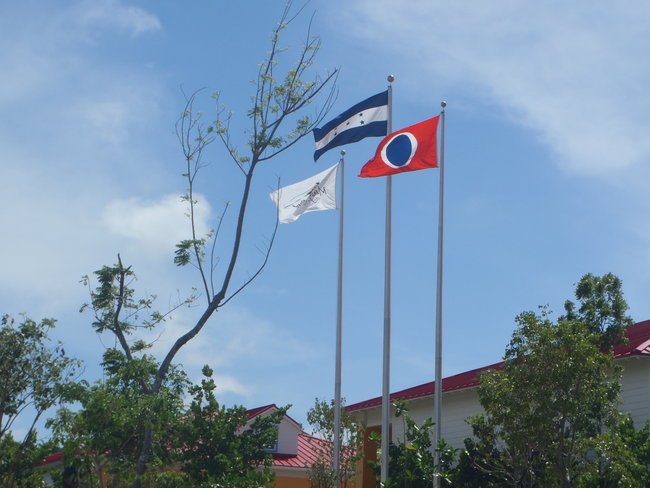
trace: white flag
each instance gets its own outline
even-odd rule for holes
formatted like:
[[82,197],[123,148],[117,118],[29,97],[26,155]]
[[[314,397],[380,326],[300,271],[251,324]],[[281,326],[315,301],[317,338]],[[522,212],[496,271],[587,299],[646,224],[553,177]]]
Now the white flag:
[[296,221],[303,213],[320,210],[336,209],[336,184],[337,172],[339,163],[320,173],[300,182],[280,188],[269,195],[278,208],[279,220],[282,223],[290,223]]

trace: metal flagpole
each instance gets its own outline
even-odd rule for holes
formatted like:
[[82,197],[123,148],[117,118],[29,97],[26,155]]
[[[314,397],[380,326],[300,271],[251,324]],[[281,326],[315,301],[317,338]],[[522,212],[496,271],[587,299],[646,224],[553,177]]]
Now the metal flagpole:
[[[388,460],[390,424],[390,356],[391,322],[391,225],[392,217],[391,213],[392,201],[392,176],[388,175],[386,179],[386,203],[385,246],[385,272],[384,295],[384,323],[382,401],[381,448],[381,474],[380,479],[383,484],[386,480],[388,475]],[[388,101],[387,134],[392,133],[392,83],[394,79],[394,75],[389,75],[387,79],[389,83],[388,88]]]
[[341,429],[341,369],[342,362],[341,358],[342,350],[342,293],[343,283],[342,279],[343,267],[343,247],[344,225],[344,157],[347,151],[343,150],[340,152],[341,156],[338,170],[340,174],[340,196],[339,219],[338,263],[337,315],[336,337],[335,382],[334,425],[334,435],[333,458],[336,487],[339,483],[340,471]]
[[442,109],[441,116],[441,137],[439,169],[440,167],[439,202],[438,241],[437,272],[436,308],[435,353],[435,418],[436,420],[434,454],[434,488],[440,488],[440,453],[438,449],[438,445],[442,438],[442,288],[443,266],[443,232],[444,210],[444,152],[445,130],[445,113],[446,101],[441,102]]

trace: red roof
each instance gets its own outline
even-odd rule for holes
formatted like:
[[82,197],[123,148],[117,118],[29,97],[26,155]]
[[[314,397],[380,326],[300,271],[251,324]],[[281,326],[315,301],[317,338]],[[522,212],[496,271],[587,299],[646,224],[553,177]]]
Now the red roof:
[[[277,405],[273,404],[268,405],[247,410],[246,412],[249,416],[250,420],[251,420],[269,410],[273,409],[278,410]],[[289,415],[285,414],[285,418],[292,422],[301,430],[303,429],[300,424],[292,418]]]
[[[622,345],[614,348],[614,354],[617,359],[634,356],[650,355],[650,319],[628,327],[625,332],[625,336],[628,340],[628,345]],[[482,371],[492,369],[502,369],[503,361],[451,376],[442,379],[442,393],[479,386],[478,374]],[[407,400],[431,396],[435,394],[435,381],[392,393],[390,396],[391,402],[395,400]],[[383,403],[381,396],[350,405],[345,408],[349,411],[354,411],[379,406]]]
[[273,456],[274,460],[272,466],[276,467],[306,468],[310,466],[321,457],[320,452],[324,453],[329,452],[329,442],[325,440],[303,433],[299,433],[298,438],[297,455],[280,454],[274,453]]
[[249,416],[252,419],[270,409],[273,408],[277,409],[277,406],[274,404],[270,404],[268,405],[259,407],[247,410],[246,412]]
[[[273,453],[273,466],[278,467],[301,468],[307,468],[320,458],[321,453],[326,453],[330,451],[328,441],[303,433],[298,433],[297,455]],[[64,452],[62,451],[50,455],[38,463],[37,466],[43,466],[58,463],[64,458]],[[259,409],[268,410],[264,406]]]
[[[251,420],[260,415],[272,409],[278,410],[278,407],[274,404],[271,404],[247,410],[246,412]],[[48,456],[44,459],[38,462],[36,466],[43,466],[53,464],[61,461],[64,456],[64,452],[60,451],[52,454]],[[286,415],[284,416],[300,428],[300,424],[290,417],[290,416]],[[298,441],[299,446],[298,457],[300,456],[300,437]],[[297,456],[291,456],[295,458]],[[276,456],[274,453],[274,458]]]
[[625,336],[628,340],[628,345],[618,346],[614,348],[614,353],[616,358],[621,358],[642,355],[650,355],[650,320],[646,320],[635,324],[626,329]]
[[51,454],[44,459],[40,461],[35,465],[37,466],[42,466],[52,464],[59,462],[63,459],[64,455],[64,451],[62,451]]

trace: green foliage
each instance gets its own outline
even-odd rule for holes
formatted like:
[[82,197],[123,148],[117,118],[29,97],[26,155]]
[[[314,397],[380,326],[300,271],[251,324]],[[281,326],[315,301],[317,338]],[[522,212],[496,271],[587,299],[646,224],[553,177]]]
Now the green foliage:
[[[82,277],[81,283],[88,288],[91,301],[82,305],[80,312],[91,310],[95,318],[92,324],[97,333],[109,332],[117,336],[124,351],[128,355],[132,352],[140,351],[149,347],[147,343],[141,340],[133,344],[127,344],[127,337],[140,329],[151,329],[162,323],[167,319],[170,312],[164,314],[152,308],[157,296],[136,297],[134,289],[130,285],[137,278],[129,265],[125,268],[118,253],[118,262],[112,266],[105,266],[93,273],[98,285],[93,289],[91,279],[87,276]],[[176,305],[173,310],[183,306],[189,306],[196,298],[192,295]]]
[[308,467],[307,473],[310,484],[310,488],[330,488],[335,487],[337,483],[335,470],[332,466],[331,460],[319,455],[319,458]]
[[[132,362],[127,361],[119,368],[113,358],[120,356],[111,350],[104,357],[110,356],[111,371],[106,380],[87,387],[78,397],[82,407],[77,413],[64,408],[49,423],[57,440],[65,445],[65,465],[73,468],[76,477],[82,486],[96,487],[99,479],[108,476],[112,486],[126,486],[138,482],[141,486],[177,488],[224,486],[235,488],[256,488],[268,485],[275,477],[270,469],[272,458],[267,448],[277,443],[278,427],[288,408],[283,408],[267,416],[258,416],[251,423],[244,407],[228,408],[218,403],[214,394],[215,386],[210,367],[203,368],[204,377],[200,385],[189,386],[184,373],[176,368],[170,371],[167,381],[157,393],[144,394],[140,385],[140,379],[150,380],[156,369],[156,362],[149,356],[142,356],[138,368],[131,370]],[[143,476],[138,476],[136,470],[137,461],[145,433],[145,426],[149,427],[153,435],[152,450],[149,468]],[[187,391],[193,398],[188,409],[184,408],[182,399]]]
[[[48,335],[55,325],[54,319],[44,319],[38,322],[23,316],[21,321],[17,322],[8,315],[3,315],[0,321],[0,427],[0,481],[15,484],[6,486],[30,486],[34,483],[38,484],[39,475],[33,472],[33,466],[43,453],[42,445],[37,442],[35,426],[47,409],[71,400],[76,385],[75,380],[81,367],[80,361],[68,357],[61,343],[52,344]],[[15,440],[11,432],[19,418],[27,427],[24,439]]]
[[600,277],[589,274],[584,275],[576,286],[575,296],[580,304],[576,311],[576,304],[568,300],[565,302],[566,320],[580,322],[585,325],[590,333],[598,337],[601,350],[608,351],[612,347],[625,341],[623,335],[626,327],[633,325],[633,319],[625,314],[629,307],[623,297],[621,280],[610,272]]
[[37,462],[44,458],[52,447],[50,442],[41,443],[37,442],[36,435],[33,431],[26,440],[19,442],[14,439],[11,433],[6,434],[0,438],[0,488],[40,488],[45,486],[40,471],[33,469]]
[[[326,441],[326,443],[316,443],[311,447],[318,453],[318,459],[309,469],[309,477],[312,488],[330,488],[336,486],[337,474],[333,466],[335,434],[335,418],[334,400],[328,402],[316,398],[314,406],[307,412],[307,421],[311,426],[315,436]],[[338,477],[340,486],[346,486],[354,477],[356,465],[362,455],[363,433],[363,426],[352,418],[342,405],[341,408],[340,431],[339,435],[341,440],[340,457],[340,466]]]
[[611,420],[606,431],[595,437],[586,440],[585,449],[591,454],[587,457],[581,473],[577,477],[575,486],[579,488],[589,488],[593,487],[604,488],[640,488],[650,486],[650,431],[647,421],[644,429],[635,430],[631,418],[619,414]]
[[503,442],[508,447],[501,452],[507,457],[505,477],[515,486],[528,480],[535,485],[548,478],[560,483],[569,482],[574,479],[579,462],[586,454],[583,441],[598,435],[602,426],[615,413],[620,389],[620,369],[614,365],[611,354],[602,354],[583,325],[578,322],[561,321],[555,325],[548,319],[546,309],[540,315],[530,312],[523,313],[517,319],[519,326],[506,351],[503,371],[492,370],[482,374],[479,398],[495,431],[490,436]]
[[22,411],[29,405],[36,411],[35,416],[40,416],[43,412],[57,403],[66,400],[68,387],[74,383],[74,378],[78,373],[82,363],[67,356],[61,343],[50,345],[49,333],[55,325],[54,319],[43,319],[40,323],[23,316],[23,321],[17,324],[11,316],[3,315],[0,324],[0,349],[3,353],[0,357],[0,425],[0,436],[8,432]]
[[256,488],[268,485],[275,477],[271,471],[272,457],[267,448],[276,445],[278,438],[278,426],[286,414],[288,406],[268,415],[259,415],[251,423],[245,407],[226,407],[219,404],[214,394],[216,387],[212,377],[212,370],[206,365],[203,370],[204,378],[201,383],[190,388],[192,401],[188,412],[181,421],[175,424],[175,431],[179,443],[177,457],[180,467],[197,486],[226,486],[234,488]]
[[[205,243],[205,239],[188,239],[182,241],[176,245],[176,249],[175,253],[174,262],[177,266],[185,266],[191,262],[192,255],[192,251],[194,248],[203,249]],[[202,251],[200,254],[201,260],[204,255]]]
[[[457,466],[455,470],[455,485],[467,488],[495,488],[503,486],[509,486],[507,473],[513,470],[499,448],[496,427],[483,415],[478,415],[468,418],[475,437],[464,439],[464,449],[460,450]],[[525,486],[531,482],[525,481],[519,484]],[[534,465],[530,472],[538,471]]]
[[[602,433],[606,426],[613,425],[618,413],[621,368],[614,364],[610,346],[620,340],[625,325],[632,321],[622,313],[628,308],[622,297],[620,280],[609,274],[601,278],[586,274],[577,286],[576,297],[582,302],[577,312],[572,302],[567,302],[567,315],[553,322],[546,307],[541,307],[540,313],[524,312],[516,318],[518,326],[505,352],[503,369],[482,372],[479,399],[486,413],[470,419],[475,439],[467,439],[459,464],[466,472],[459,474],[466,486],[574,486],[582,479],[586,486],[602,486],[589,484],[604,472],[619,473],[614,477],[636,472],[635,462],[628,456],[612,430],[607,434]],[[591,473],[590,481],[585,481],[585,471]],[[620,458],[610,456],[616,450]]]
[[169,373],[163,387],[156,393],[144,393],[142,383],[151,383],[159,367],[152,356],[145,355],[128,361],[123,353],[115,349],[105,351],[103,364],[106,378],[77,392],[81,408],[76,412],[66,409],[59,410],[56,417],[47,422],[57,441],[64,445],[66,454],[66,465],[72,466],[82,473],[90,473],[99,478],[106,472],[115,481],[125,482],[134,479],[136,461],[138,457],[146,427],[151,429],[155,447],[152,461],[162,466],[172,461],[171,443],[172,439],[169,434],[169,426],[176,422],[183,412],[183,395],[188,383],[184,373],[176,368]]
[[[435,425],[431,418],[426,418],[420,426],[408,413],[408,402],[395,401],[395,418],[402,418],[404,437],[395,443],[391,441],[389,445],[389,459],[388,476],[383,488],[428,488],[433,486],[435,473],[432,443]],[[437,448],[441,454],[440,467],[441,486],[449,486],[451,482],[451,467],[455,461],[455,451],[442,440]],[[378,476],[381,468],[379,462],[370,462],[371,467]],[[379,433],[373,433],[371,439],[379,443],[381,439]]]

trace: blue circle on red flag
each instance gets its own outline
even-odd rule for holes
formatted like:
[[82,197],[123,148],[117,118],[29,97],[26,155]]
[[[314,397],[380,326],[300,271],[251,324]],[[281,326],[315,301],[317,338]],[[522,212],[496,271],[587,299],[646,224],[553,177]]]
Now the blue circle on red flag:
[[417,140],[414,135],[408,132],[402,132],[392,137],[382,149],[381,154],[382,161],[388,166],[395,169],[403,168],[409,165],[417,149]]

